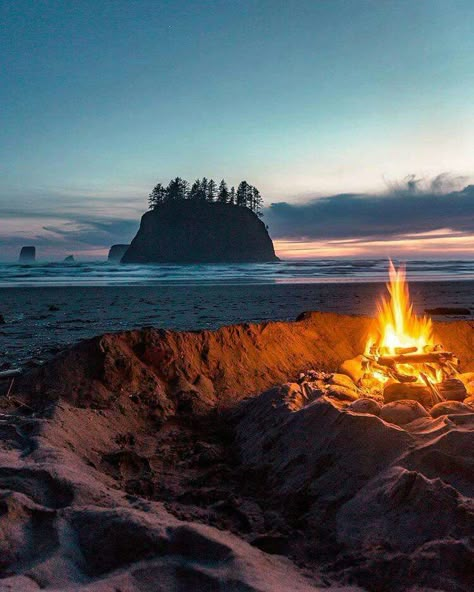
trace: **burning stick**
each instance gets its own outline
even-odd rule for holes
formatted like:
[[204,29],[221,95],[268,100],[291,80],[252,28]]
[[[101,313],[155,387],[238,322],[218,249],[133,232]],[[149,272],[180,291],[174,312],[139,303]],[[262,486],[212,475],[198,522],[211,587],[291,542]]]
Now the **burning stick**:
[[432,394],[433,405],[440,402],[445,401],[445,399],[441,394],[437,388],[426,375],[425,373],[421,372],[420,371],[420,376],[430,390]]

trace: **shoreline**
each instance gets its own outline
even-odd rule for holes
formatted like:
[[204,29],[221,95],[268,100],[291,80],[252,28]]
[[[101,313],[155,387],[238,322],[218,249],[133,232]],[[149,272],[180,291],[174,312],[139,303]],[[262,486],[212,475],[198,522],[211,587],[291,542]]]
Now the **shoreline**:
[[[66,288],[55,286],[31,288],[13,287],[0,289],[0,314],[4,316],[5,324],[0,325],[0,363],[10,365],[40,364],[65,348],[83,339],[110,332],[141,328],[145,326],[175,330],[215,329],[221,326],[250,322],[294,320],[302,312],[313,310],[371,316],[375,315],[377,299],[385,292],[385,283],[350,282],[346,283],[246,284],[225,285],[219,284],[205,285],[113,286],[70,286]],[[427,309],[442,307],[460,307],[474,309],[473,281],[460,281],[454,282],[414,282],[410,287],[415,312],[420,315]],[[455,317],[435,317],[439,320],[471,318],[463,315]]]

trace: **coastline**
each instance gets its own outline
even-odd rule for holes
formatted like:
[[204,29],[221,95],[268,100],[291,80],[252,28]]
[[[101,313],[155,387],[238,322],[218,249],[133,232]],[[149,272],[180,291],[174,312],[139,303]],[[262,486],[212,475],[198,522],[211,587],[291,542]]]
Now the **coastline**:
[[[86,338],[105,333],[149,326],[177,330],[215,329],[221,326],[247,322],[258,322],[276,320],[286,321],[295,319],[300,313],[309,310],[374,316],[377,298],[385,291],[385,282],[311,283],[284,284],[249,283],[231,284],[222,283],[191,285],[179,283],[150,286],[85,286],[25,288],[21,287],[0,288],[0,311],[6,322],[0,326],[0,348],[2,363],[17,366],[41,364],[66,347]],[[411,291],[415,312],[421,314],[425,309],[443,306],[474,308],[474,280],[426,281],[411,283]],[[448,319],[471,317],[457,316]]]

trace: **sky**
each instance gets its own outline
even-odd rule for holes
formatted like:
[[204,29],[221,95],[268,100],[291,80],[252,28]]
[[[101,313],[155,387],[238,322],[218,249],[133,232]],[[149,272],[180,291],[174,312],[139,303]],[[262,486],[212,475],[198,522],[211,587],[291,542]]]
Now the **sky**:
[[0,260],[16,259],[21,245],[36,244],[39,258],[60,258],[71,253],[83,259],[103,258],[112,243],[129,241],[135,234],[152,186],[178,175],[191,180],[204,176],[236,184],[243,178],[260,189],[267,206],[264,219],[281,257],[344,256],[395,256],[470,257],[474,245],[473,164],[474,144],[474,3],[470,0],[319,0],[109,1],[2,0],[0,7]]

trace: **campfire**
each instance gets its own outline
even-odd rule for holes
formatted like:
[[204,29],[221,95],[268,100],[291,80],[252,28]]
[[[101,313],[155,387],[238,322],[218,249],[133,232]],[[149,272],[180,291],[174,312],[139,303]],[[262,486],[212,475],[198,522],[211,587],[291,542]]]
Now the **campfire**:
[[361,361],[362,374],[359,381],[360,387],[368,393],[383,393],[385,400],[396,399],[401,392],[405,398],[417,399],[432,405],[445,400],[457,390],[465,396],[465,385],[457,378],[459,361],[453,353],[447,350],[435,339],[431,318],[414,314],[404,268],[396,269],[390,260],[389,271],[388,296],[382,298],[378,306],[378,313],[374,329],[368,340]]
[[[390,260],[387,293],[379,302],[377,314],[365,343],[364,352],[343,362],[335,372],[310,370],[301,373],[298,380],[307,403],[324,396],[340,407],[349,407],[352,411],[379,415],[392,423],[406,424],[415,417],[425,416],[429,411],[435,418],[441,413],[455,412],[459,413],[471,411],[469,405],[474,404],[474,372],[461,372],[460,363],[454,352],[450,351],[437,339],[431,318],[414,314],[404,268],[396,269]],[[393,409],[399,418],[394,419]]]

